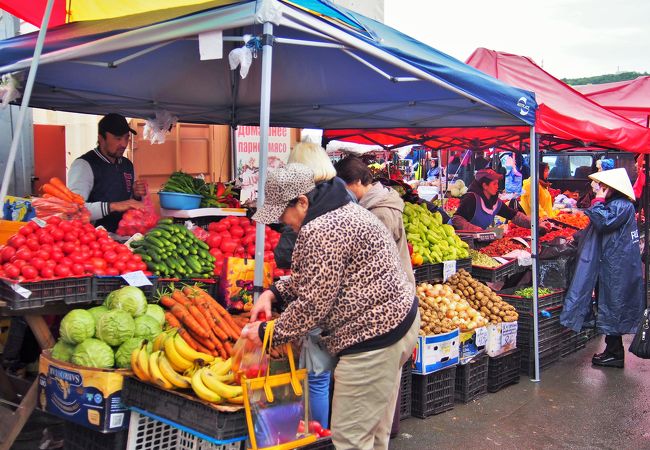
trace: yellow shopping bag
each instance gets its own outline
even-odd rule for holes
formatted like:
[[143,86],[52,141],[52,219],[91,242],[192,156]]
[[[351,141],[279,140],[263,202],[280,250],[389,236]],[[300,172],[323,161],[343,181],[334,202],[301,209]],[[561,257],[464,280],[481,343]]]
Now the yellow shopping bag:
[[[288,450],[310,444],[317,439],[316,435],[307,431],[309,421],[308,384],[306,369],[296,370],[291,345],[286,344],[286,351],[289,361],[290,372],[270,375],[270,364],[266,365],[265,375],[261,376],[261,369],[256,378],[247,378],[245,374],[241,376],[244,403],[249,435],[246,447],[251,450]],[[268,321],[262,347],[263,353],[268,353],[272,346],[272,340],[274,325],[274,321]]]

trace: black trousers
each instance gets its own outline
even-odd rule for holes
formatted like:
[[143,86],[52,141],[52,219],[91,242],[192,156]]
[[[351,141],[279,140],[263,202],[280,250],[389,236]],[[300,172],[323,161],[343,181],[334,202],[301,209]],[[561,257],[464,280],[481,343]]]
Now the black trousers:
[[606,335],[605,339],[606,347],[605,352],[609,353],[618,357],[624,357],[624,352],[623,341],[622,336],[610,335]]

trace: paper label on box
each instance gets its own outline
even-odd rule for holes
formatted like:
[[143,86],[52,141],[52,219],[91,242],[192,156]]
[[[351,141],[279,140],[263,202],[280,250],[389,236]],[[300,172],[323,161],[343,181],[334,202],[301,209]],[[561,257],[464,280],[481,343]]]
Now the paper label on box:
[[517,334],[518,326],[517,322],[502,322],[501,335],[501,346],[504,347],[508,345],[516,343],[516,338]]
[[500,264],[505,264],[509,262],[509,260],[505,258],[499,257],[493,257],[496,261],[502,263]]
[[31,296],[32,292],[29,290],[21,286],[17,283],[12,283],[5,281],[6,284],[14,291],[24,298],[27,299]]
[[48,223],[39,218],[36,217],[31,220],[36,223],[39,227],[44,228],[47,224]]
[[482,347],[486,345],[488,340],[488,331],[486,327],[480,327],[475,330],[476,334],[476,346],[478,347]]
[[148,277],[142,271],[129,272],[131,273],[122,274],[121,277],[131,286],[139,287],[146,286],[151,286],[152,284]]
[[446,282],[448,278],[449,278],[455,274],[456,274],[456,260],[451,260],[449,261],[443,261],[443,282]]

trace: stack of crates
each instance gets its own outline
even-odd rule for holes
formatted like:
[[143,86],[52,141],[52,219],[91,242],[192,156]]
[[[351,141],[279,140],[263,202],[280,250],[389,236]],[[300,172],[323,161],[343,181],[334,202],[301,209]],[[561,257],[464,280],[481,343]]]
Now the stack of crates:
[[456,367],[455,365],[434,372],[426,375],[412,374],[412,400],[411,415],[422,419],[453,409],[454,405]]

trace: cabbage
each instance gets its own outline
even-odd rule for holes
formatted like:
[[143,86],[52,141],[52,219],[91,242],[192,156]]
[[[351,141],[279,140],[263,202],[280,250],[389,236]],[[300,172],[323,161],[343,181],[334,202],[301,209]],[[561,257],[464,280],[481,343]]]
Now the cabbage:
[[131,286],[125,286],[110,293],[107,297],[104,304],[111,310],[119,309],[128,312],[133,317],[139,316],[145,313],[147,306],[147,301],[144,292],[137,287]]
[[59,328],[61,339],[70,344],[74,345],[80,343],[89,338],[93,337],[95,333],[95,321],[91,313],[86,310],[80,309],[74,309],[64,316],[60,324],[60,328]]
[[134,350],[140,347],[144,340],[144,339],[135,337],[130,339],[129,339],[122,344],[115,353],[115,363],[118,368],[124,368],[129,369],[131,368],[130,361],[131,355]]
[[97,328],[97,325],[101,316],[105,313],[109,311],[107,307],[103,305],[99,305],[101,306],[96,306],[92,308],[88,309],[88,312],[92,314],[95,321],[95,325]]
[[164,309],[160,306],[156,304],[148,304],[146,310],[145,314],[150,316],[157,320],[157,321],[163,327],[165,320],[165,313]]
[[74,351],[75,345],[70,344],[60,339],[53,347],[51,353],[52,358],[62,361],[69,362]]
[[112,368],[114,365],[114,355],[113,351],[108,344],[98,339],[90,338],[76,346],[71,358],[72,363],[82,366],[96,368]]
[[135,328],[135,324],[134,320],[128,312],[118,309],[103,314],[98,323],[97,330],[97,337],[106,343],[112,346],[118,346],[134,336]]
[[134,336],[152,340],[162,332],[162,328],[160,324],[156,319],[146,314],[136,318],[134,322],[135,322],[135,332]]

